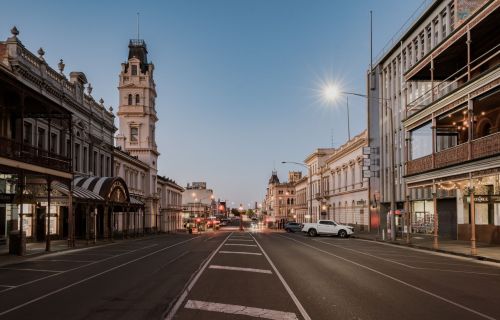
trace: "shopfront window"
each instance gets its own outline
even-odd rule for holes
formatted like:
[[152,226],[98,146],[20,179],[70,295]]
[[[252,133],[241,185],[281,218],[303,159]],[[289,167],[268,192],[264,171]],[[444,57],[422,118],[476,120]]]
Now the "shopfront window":
[[415,233],[431,234],[434,230],[434,205],[433,201],[421,200],[423,201],[413,201],[412,204],[413,208],[412,209],[412,232]]
[[411,131],[410,132],[410,160],[418,159],[419,158],[432,154],[432,134],[431,121],[422,126]]
[[[475,217],[475,224],[480,225],[493,225],[500,226],[500,175],[492,175],[473,179],[472,182],[474,187]],[[464,215],[466,223],[471,223],[470,204],[470,196],[468,196],[463,198],[465,199]]]
[[459,145],[468,141],[468,130],[470,123],[468,116],[467,108],[464,106],[455,109],[440,116],[436,119],[436,153]]

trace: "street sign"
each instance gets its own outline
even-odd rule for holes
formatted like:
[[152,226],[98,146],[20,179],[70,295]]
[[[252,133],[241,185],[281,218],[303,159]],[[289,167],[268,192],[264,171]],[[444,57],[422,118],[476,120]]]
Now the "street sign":
[[370,155],[371,153],[371,148],[369,147],[363,147],[362,151],[363,155]]
[[371,159],[369,158],[363,158],[363,166],[370,166],[371,162]]

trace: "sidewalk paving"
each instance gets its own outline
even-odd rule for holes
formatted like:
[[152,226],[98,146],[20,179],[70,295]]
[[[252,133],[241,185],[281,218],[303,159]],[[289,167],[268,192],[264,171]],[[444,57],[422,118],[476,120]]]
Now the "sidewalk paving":
[[433,248],[433,235],[411,235],[411,240],[409,244],[407,243],[406,234],[404,238],[397,238],[396,241],[382,240],[382,236],[375,233],[365,233],[361,232],[353,235],[352,238],[375,241],[396,245],[406,246],[419,249],[467,257],[474,259],[482,260],[500,263],[500,245],[493,245],[476,242],[477,252],[475,256],[471,254],[471,246],[470,241],[451,240],[439,239],[438,245],[438,249]]

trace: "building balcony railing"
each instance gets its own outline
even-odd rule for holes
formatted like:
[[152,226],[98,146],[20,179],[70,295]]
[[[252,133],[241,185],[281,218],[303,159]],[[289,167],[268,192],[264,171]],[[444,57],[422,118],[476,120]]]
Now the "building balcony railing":
[[499,132],[471,141],[470,156],[469,151],[468,143],[464,143],[455,147],[451,148],[429,155],[413,160],[408,161],[406,164],[406,175],[411,175],[462,163],[468,160],[474,160],[486,157],[500,154],[500,132]]
[[468,148],[466,142],[457,146],[450,148],[446,149],[435,154],[435,158],[434,167],[436,168],[440,168],[459,163],[466,161],[468,156]]
[[0,156],[14,160],[41,166],[59,171],[70,172],[71,168],[71,159],[55,153],[10,139],[4,137],[0,137]]
[[493,155],[500,153],[500,131],[495,134],[489,135],[472,141],[472,154],[473,158],[480,158]]
[[431,82],[429,80],[429,87],[411,101],[407,103],[406,108],[407,118],[421,110],[426,108],[434,102],[438,100],[459,88],[463,87],[470,83],[470,81],[498,68],[498,64],[493,62],[499,58],[500,52],[500,43],[494,47],[466,65],[459,68],[452,74],[443,80]]

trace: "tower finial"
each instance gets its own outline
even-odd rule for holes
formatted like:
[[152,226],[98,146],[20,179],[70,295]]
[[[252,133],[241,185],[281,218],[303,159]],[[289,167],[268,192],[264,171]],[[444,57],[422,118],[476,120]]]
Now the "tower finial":
[[140,14],[141,13],[137,12],[137,40],[141,39],[140,38],[140,32],[139,34],[140,28]]

